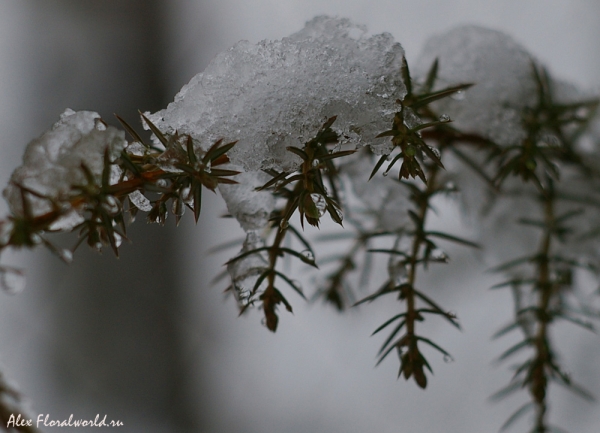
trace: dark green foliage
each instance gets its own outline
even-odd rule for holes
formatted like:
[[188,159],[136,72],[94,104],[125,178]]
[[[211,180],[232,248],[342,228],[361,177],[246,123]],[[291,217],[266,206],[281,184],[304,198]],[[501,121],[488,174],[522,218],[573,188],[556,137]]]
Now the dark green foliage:
[[[164,224],[168,211],[169,201],[178,224],[185,206],[192,208],[196,222],[201,211],[201,196],[202,186],[214,191],[219,183],[236,184],[230,177],[237,175],[237,171],[214,168],[229,162],[226,154],[236,143],[223,144],[219,139],[209,150],[198,154],[190,136],[181,137],[176,135],[166,138],[144,115],[140,115],[164,146],[164,150],[145,143],[137,132],[121,118],[117,118],[135,141],[143,145],[146,150],[141,156],[123,151],[117,161],[111,161],[107,148],[104,154],[102,171],[99,180],[85,164],[81,164],[84,182],[73,186],[67,203],[58,202],[58,199],[47,197],[21,185],[15,185],[21,192],[23,212],[21,216],[14,215],[8,218],[14,224],[8,243],[2,247],[33,247],[41,243],[67,262],[71,261],[72,251],[62,250],[48,241],[43,233],[51,233],[50,227],[72,209],[78,209],[85,220],[72,229],[80,234],[74,250],[84,241],[91,247],[99,251],[108,244],[117,257],[121,241],[126,238],[126,223],[124,215],[127,210],[133,219],[139,210],[130,203],[127,209],[128,195],[137,191],[143,193],[151,192],[161,194],[158,198],[150,201],[152,207],[148,215],[148,221]],[[44,215],[33,216],[28,195],[48,201],[52,210]],[[161,169],[161,162],[166,156],[175,163],[175,171],[168,172]],[[115,167],[120,174],[119,180],[110,179]]]
[[[494,183],[499,187],[510,176],[519,176],[524,183],[531,181],[538,192],[530,196],[532,201],[539,203],[542,218],[521,217],[516,222],[541,234],[539,248],[534,252],[498,266],[493,270],[511,275],[510,280],[496,284],[493,288],[510,287],[515,295],[516,319],[498,331],[493,338],[497,338],[520,328],[526,338],[505,351],[497,360],[504,361],[526,350],[532,355],[514,367],[515,372],[509,385],[492,396],[494,400],[506,397],[521,389],[527,389],[532,401],[521,407],[507,420],[501,430],[506,429],[528,411],[535,410],[534,432],[547,432],[559,429],[549,425],[546,418],[548,405],[547,391],[550,383],[557,383],[588,400],[594,399],[590,393],[572,381],[559,364],[555,348],[549,334],[549,328],[558,320],[563,319],[589,330],[594,330],[593,324],[586,319],[600,319],[600,313],[588,310],[578,310],[573,304],[575,299],[569,296],[575,292],[573,275],[577,269],[583,269],[598,275],[598,268],[594,264],[582,261],[575,255],[571,256],[564,245],[578,235],[578,220],[587,212],[596,212],[596,201],[561,192],[561,170],[568,168],[591,181],[595,175],[573,143],[589,122],[599,101],[593,100],[561,105],[554,101],[553,84],[545,70],[532,65],[532,69],[538,88],[538,104],[523,114],[523,122],[527,135],[521,143],[492,151],[489,159],[496,168]],[[523,307],[520,303],[521,293],[529,286],[537,298],[537,304]],[[557,214],[558,206],[566,203],[578,203],[580,207]],[[519,277],[513,277],[515,270],[519,270]],[[554,140],[546,139],[550,133]]]
[[[401,108],[395,115],[391,129],[380,133],[376,138],[391,136],[394,148],[399,148],[400,152],[393,157],[383,174],[388,173],[399,159],[403,160],[399,173],[399,179],[419,178],[426,183],[427,179],[422,166],[424,156],[428,158],[441,168],[443,167],[439,154],[433,147],[425,142],[421,136],[420,131],[424,129],[438,126],[450,122],[450,118],[434,118],[430,121],[410,126],[415,121],[407,119],[407,113],[410,112],[411,116],[420,115],[422,119],[427,119],[431,113],[426,106],[430,103],[471,87],[472,84],[464,84],[438,91],[432,91],[437,75],[438,64],[436,60],[432,66],[426,80],[419,93],[414,93],[412,81],[406,59],[403,59],[402,76],[408,92],[403,100],[397,100]],[[371,173],[370,178],[372,178],[391,155],[382,155]]]
[[[426,270],[431,263],[447,263],[448,259],[445,253],[441,253],[435,240],[437,238],[473,247],[479,247],[474,243],[446,233],[426,230],[426,220],[432,198],[439,194],[448,192],[447,188],[437,184],[439,165],[434,163],[427,165],[429,181],[424,188],[401,180],[402,185],[410,189],[414,208],[407,211],[412,223],[412,228],[406,228],[397,233],[389,233],[395,237],[395,246],[401,238],[411,239],[411,248],[407,251],[393,249],[370,249],[370,253],[381,253],[389,255],[395,262],[394,266],[406,268],[406,276],[398,278],[391,277],[378,291],[356,303],[356,305],[371,301],[390,293],[397,293],[398,300],[406,302],[406,311],[392,317],[375,330],[373,334],[378,333],[393,323],[399,321],[379,350],[377,365],[390,353],[396,348],[400,362],[399,376],[403,375],[405,379],[413,378],[419,387],[425,388],[428,382],[423,368],[432,372],[429,364],[420,349],[418,343],[423,343],[439,351],[446,358],[451,359],[450,354],[432,341],[416,333],[416,323],[424,321],[426,315],[441,316],[458,329],[460,328],[455,315],[444,310],[421,290],[415,288],[417,269],[420,265]],[[395,339],[400,331],[405,328],[405,333],[399,338]],[[417,301],[424,303],[426,307],[417,308]]]
[[523,125],[527,135],[523,142],[502,148],[496,147],[490,158],[498,166],[494,182],[500,184],[510,175],[517,175],[525,182],[531,181],[541,188],[548,187],[542,182],[547,175],[551,179],[558,180],[560,176],[560,164],[576,164],[586,171],[591,170],[574,146],[574,141],[580,133],[589,123],[598,106],[598,99],[581,101],[574,103],[563,104],[555,102],[553,84],[545,68],[540,67],[532,62],[532,72],[537,85],[537,104],[523,113]]
[[[243,253],[230,260],[228,264],[232,263],[250,255],[267,251],[269,266],[263,270],[255,284],[247,304],[242,306],[240,314],[253,304],[257,295],[262,304],[267,328],[272,331],[276,331],[279,320],[276,311],[277,304],[283,303],[288,311],[292,312],[291,305],[275,285],[276,276],[282,279],[304,299],[304,294],[299,286],[282,273],[276,270],[278,258],[286,254],[296,257],[306,264],[317,268],[313,249],[301,233],[290,225],[290,219],[297,210],[300,217],[300,224],[304,230],[304,219],[312,226],[319,227],[320,219],[326,211],[337,224],[342,225],[341,207],[334,198],[337,194],[335,177],[337,172],[332,160],[355,153],[352,151],[342,151],[332,152],[327,149],[326,145],[338,143],[338,136],[330,129],[336,117],[331,117],[321,128],[313,139],[306,143],[303,149],[288,146],[287,150],[299,156],[302,160],[302,165],[297,172],[278,172],[274,170],[265,171],[273,178],[256,190],[272,189],[274,195],[283,201],[283,206],[274,212],[271,222],[275,235],[271,246],[254,249]],[[306,251],[302,252],[281,246],[289,229],[304,247]],[[333,192],[331,196],[324,184],[323,175],[324,170],[329,177],[329,187]],[[258,295],[259,288],[266,280],[266,288]]]

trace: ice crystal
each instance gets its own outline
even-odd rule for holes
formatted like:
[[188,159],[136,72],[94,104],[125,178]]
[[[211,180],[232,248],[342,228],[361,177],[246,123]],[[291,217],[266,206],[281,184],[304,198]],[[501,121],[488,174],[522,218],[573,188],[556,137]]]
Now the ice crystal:
[[311,198],[316,207],[317,211],[318,211],[319,217],[321,217],[325,214],[326,210],[326,206],[327,204],[324,196],[320,194],[314,193],[312,195],[311,193]]
[[135,191],[131,193],[130,192],[129,197],[130,201],[139,209],[143,211],[148,212],[153,209],[149,199],[143,195],[140,191]]
[[[257,252],[229,264],[227,268],[232,280],[234,295],[240,306],[244,307],[250,302],[254,287],[259,277],[268,266],[264,252]],[[260,235],[257,231],[249,230],[246,239],[240,252],[242,254],[264,246],[264,242]]]
[[65,211],[59,219],[55,221],[49,226],[49,230],[54,231],[67,231],[71,229],[84,221],[84,219],[81,214],[77,211],[71,208],[70,210]]
[[134,156],[143,156],[147,153],[147,148],[140,143],[138,142],[132,142],[125,149],[128,154]]
[[268,191],[255,191],[255,188],[262,186],[271,178],[263,172],[248,172],[241,173],[234,178],[238,183],[234,185],[220,185],[220,191],[227,205],[229,211],[238,221],[245,231],[260,230],[266,226],[271,213],[275,205],[275,200],[272,194]]
[[195,76],[178,94],[168,108],[148,116],[161,130],[169,134],[189,134],[205,147],[220,137],[227,141],[240,140],[229,155],[232,162],[248,171],[270,168],[289,170],[295,169],[301,160],[285,149],[289,146],[301,147],[313,137],[325,120],[332,116],[338,116],[333,128],[346,141],[358,146],[371,143],[380,154],[388,151],[388,140],[373,138],[379,133],[389,128],[394,112],[398,111],[397,99],[402,99],[406,90],[399,73],[404,52],[388,33],[368,37],[365,28],[354,24],[348,20],[319,16],[308,22],[303,30],[279,41],[262,41],[257,44],[241,41],[215,58],[203,72]]
[[[84,184],[86,180],[82,167],[83,163],[99,181],[104,165],[103,161],[105,149],[109,150],[111,161],[117,157],[126,144],[124,132],[101,122],[98,113],[87,111],[75,112],[67,108],[53,128],[28,144],[23,157],[23,164],[13,172],[10,185],[3,191],[13,214],[23,215],[21,190],[17,185],[25,187],[40,195],[27,194],[27,199],[31,204],[32,216],[38,216],[52,210],[51,200],[57,203],[66,202],[71,194],[73,186]],[[82,221],[67,210],[64,217],[69,221],[57,222],[57,227],[66,229]]]

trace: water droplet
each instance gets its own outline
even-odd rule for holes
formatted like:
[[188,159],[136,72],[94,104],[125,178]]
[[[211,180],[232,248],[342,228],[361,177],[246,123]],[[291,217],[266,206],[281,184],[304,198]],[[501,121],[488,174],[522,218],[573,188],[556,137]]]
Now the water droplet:
[[449,181],[445,183],[444,188],[448,191],[457,191],[457,188],[455,183],[451,181]]
[[447,355],[444,355],[443,359],[445,363],[450,363],[454,362],[454,358],[452,356],[445,354]]
[[181,189],[180,193],[180,197],[182,197],[184,203],[188,205],[193,206],[194,200],[193,196],[191,194],[191,188],[189,187],[185,187]]
[[97,242],[96,244],[95,242],[94,248],[97,250],[95,251],[101,252],[102,248],[102,246],[103,246],[101,242]]
[[40,244],[42,242],[42,238],[37,234],[36,233],[32,234],[30,238],[32,242],[32,243],[36,244]]
[[408,268],[405,260],[395,258],[398,256],[390,256],[390,259],[388,263],[388,272],[390,279],[398,285],[402,284],[408,281]]
[[116,198],[114,196],[110,195],[106,197],[106,203],[110,205],[111,206],[118,206],[118,202]]
[[182,200],[176,199],[174,199],[172,205],[172,213],[175,215],[182,216],[185,212],[185,207]]
[[118,248],[121,246],[122,242],[122,236],[115,232],[114,235],[114,240],[116,248]]
[[435,148],[431,146],[428,146],[431,151],[435,154],[438,159],[442,158],[441,157],[441,155],[439,151]]
[[168,183],[166,179],[158,179],[156,182],[156,184],[158,187],[165,188],[167,187]]
[[388,171],[384,171],[383,174],[384,177],[387,177],[389,173]]
[[109,196],[106,196],[104,201],[102,204],[103,209],[110,215],[113,216],[118,214],[120,210],[119,203],[115,197],[111,195],[107,195]]
[[319,165],[320,161],[318,159],[314,159],[312,162],[312,166],[313,168],[317,168]]
[[442,250],[438,248],[435,248],[431,253],[431,258],[435,260],[437,260],[446,263],[450,260],[447,254]]
[[464,100],[466,96],[464,91],[460,90],[451,95],[451,98],[457,101],[462,101]]
[[281,230],[286,230],[289,226],[289,221],[284,219],[282,219],[280,223],[280,226]]
[[311,193],[311,198],[316,207],[319,214],[319,217],[323,216],[326,210],[327,204],[325,199],[323,195],[315,193]]
[[58,250],[58,254],[59,256],[64,262],[69,264],[72,263],[73,259],[73,253],[71,250],[67,249],[61,249],[63,250]]
[[448,122],[450,121],[450,117],[446,114],[443,114],[439,116],[439,121],[444,122]]
[[15,294],[20,292],[24,289],[26,281],[23,271],[15,268],[9,267],[0,267],[0,286],[6,293],[11,294]]
[[300,253],[305,259],[309,261],[314,262],[314,256],[313,254],[309,249],[305,250]]
[[589,114],[589,109],[585,107],[579,107],[576,111],[576,116],[583,119],[587,117]]

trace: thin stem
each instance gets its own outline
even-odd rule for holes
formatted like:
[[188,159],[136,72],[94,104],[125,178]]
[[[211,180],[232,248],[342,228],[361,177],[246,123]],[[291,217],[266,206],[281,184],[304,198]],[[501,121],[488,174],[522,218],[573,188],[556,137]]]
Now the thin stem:
[[[415,303],[413,289],[416,278],[418,260],[418,255],[425,238],[423,231],[425,227],[428,209],[430,205],[429,200],[436,187],[435,182],[440,167],[434,164],[429,166],[427,186],[425,191],[418,200],[418,205],[417,214],[419,222],[413,241],[411,255],[409,263],[408,281],[410,296],[407,296],[407,304],[409,311],[409,316],[414,316]],[[407,329],[412,335],[414,328],[414,318],[407,322]],[[409,321],[413,323],[408,324]]]
[[[272,245],[269,249],[269,269],[274,270],[276,267],[277,259],[280,253],[280,248],[281,244],[284,239],[287,232],[287,227],[285,227],[286,221],[282,218],[282,223],[277,232],[274,240]],[[274,289],[275,273],[271,272],[267,278],[268,285],[264,292],[266,296],[274,294]],[[282,215],[286,215],[288,212],[290,207],[292,206],[293,200],[289,199],[286,206],[282,212]]]
[[551,249],[552,234],[554,225],[554,204],[553,195],[551,189],[542,193],[544,205],[544,214],[545,228],[539,251],[538,275],[537,287],[539,291],[538,310],[537,318],[539,322],[537,332],[534,338],[535,344],[535,356],[532,366],[530,392],[536,405],[536,428],[538,432],[543,433],[547,432],[545,417],[547,410],[547,390],[548,380],[545,368],[550,362],[548,331],[550,317],[548,310],[553,291],[550,276],[550,270],[549,257]]
[[[161,169],[155,169],[144,173],[138,177],[108,186],[107,193],[117,198],[121,198],[131,193],[141,189],[146,183],[155,183],[165,172]],[[42,230],[61,216],[61,211],[57,210],[53,210],[35,217],[31,219],[30,225],[35,231],[39,226],[39,230]],[[69,203],[72,208],[77,208],[87,203],[87,199],[85,195],[81,194],[70,198]]]

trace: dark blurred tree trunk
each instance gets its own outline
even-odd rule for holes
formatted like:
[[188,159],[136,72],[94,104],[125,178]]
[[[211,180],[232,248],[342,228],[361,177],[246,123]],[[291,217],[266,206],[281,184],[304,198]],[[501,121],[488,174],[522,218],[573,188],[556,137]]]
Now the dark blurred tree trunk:
[[[172,220],[164,228],[147,225],[142,214],[127,234],[134,244],[124,244],[118,261],[107,248],[101,256],[84,245],[75,253],[75,265],[66,267],[53,257],[45,259],[44,267],[51,270],[45,284],[27,289],[39,291],[50,312],[53,340],[42,354],[52,380],[55,400],[51,402],[34,402],[34,408],[51,412],[53,418],[93,416],[99,413],[124,422],[126,431],[144,431],[150,424],[160,431],[199,431],[199,419],[187,399],[189,382],[182,359],[181,320],[181,282],[177,256],[177,242]],[[25,97],[33,101],[28,120],[41,132],[53,123],[65,108],[98,111],[108,123],[117,124],[112,113],[118,113],[141,131],[137,109],[155,111],[164,107],[172,97],[164,94],[165,86],[162,64],[165,48],[162,37],[165,31],[161,13],[166,4],[160,0],[46,0],[26,3],[32,31],[25,45],[29,51],[28,67],[32,69],[33,80]]]

